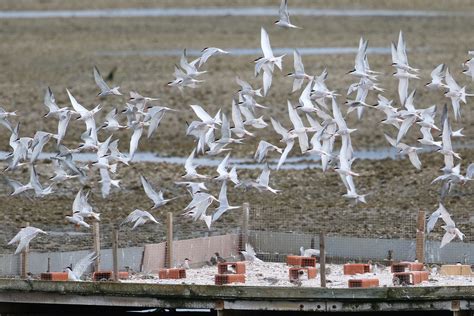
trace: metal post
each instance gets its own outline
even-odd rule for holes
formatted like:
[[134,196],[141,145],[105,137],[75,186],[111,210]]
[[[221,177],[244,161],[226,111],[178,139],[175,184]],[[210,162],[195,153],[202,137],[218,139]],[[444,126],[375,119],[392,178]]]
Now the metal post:
[[[26,279],[27,277],[29,265],[29,245],[27,245],[23,251],[21,253],[21,278]],[[25,228],[26,227],[30,226],[29,223],[30,222],[26,222]]]
[[113,230],[112,243],[113,266],[113,281],[118,282],[119,278],[118,259],[118,244],[119,236],[118,238],[119,233],[119,229],[116,225]]
[[425,213],[423,210],[419,210],[418,215],[417,221],[416,242],[416,259],[420,262],[424,262],[425,258]]
[[319,248],[320,252],[320,269],[321,283],[321,287],[326,287],[326,267],[325,244],[325,238],[324,233],[320,233],[319,240],[320,244]]
[[167,268],[172,268],[173,262],[173,214],[172,212],[168,212],[167,217],[167,235],[165,264]]
[[249,204],[250,203],[247,202],[243,203],[242,221],[242,225],[239,238],[239,251],[245,251],[246,244],[248,243],[249,215],[250,209]]
[[99,221],[95,220],[94,219],[92,223],[93,237],[93,249],[97,257],[94,262],[94,271],[96,272],[100,270],[100,230]]

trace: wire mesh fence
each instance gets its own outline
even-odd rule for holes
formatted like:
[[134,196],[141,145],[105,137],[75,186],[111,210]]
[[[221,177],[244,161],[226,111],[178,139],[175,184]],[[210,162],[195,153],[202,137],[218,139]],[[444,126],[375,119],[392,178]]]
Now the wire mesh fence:
[[[271,207],[253,207],[250,212],[249,220],[250,240],[261,257],[268,261],[283,262],[288,254],[300,254],[301,249],[319,249],[319,236],[322,232],[326,238],[326,253],[329,262],[342,263],[353,261],[362,261],[371,259],[380,261],[403,260],[408,260],[412,261],[417,259],[417,230],[425,224],[418,219],[418,211],[409,210],[392,214],[364,208],[349,208],[336,212],[332,210],[308,210],[303,208]],[[425,237],[424,257],[427,262],[447,263],[452,262],[462,262],[469,263],[474,262],[474,250],[472,224],[473,216],[466,210],[456,214],[459,229],[465,233],[464,241],[455,240],[440,249],[440,243],[445,232],[439,222],[433,231]],[[422,214],[422,218],[431,214]]]

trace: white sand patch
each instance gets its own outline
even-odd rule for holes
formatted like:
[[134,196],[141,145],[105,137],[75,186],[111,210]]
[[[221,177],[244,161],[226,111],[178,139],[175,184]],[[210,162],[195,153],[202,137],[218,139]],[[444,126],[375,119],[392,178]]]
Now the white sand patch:
[[[244,284],[240,283],[234,283],[235,285],[256,286],[291,286],[314,287],[320,287],[320,283],[319,264],[317,277],[309,280],[305,275],[300,278],[301,283],[297,284],[290,282],[288,273],[289,267],[284,263],[246,263],[246,281]],[[217,272],[217,266],[206,266],[201,268],[189,269],[186,271],[187,279],[159,279],[157,275],[136,274],[129,279],[122,282],[139,283],[168,284],[181,284],[214,285],[214,277]],[[394,286],[392,281],[393,277],[389,267],[382,269],[377,269],[370,273],[360,274],[352,276],[347,276],[343,274],[343,265],[327,264],[327,288],[347,288],[349,279],[370,278],[378,278],[381,287],[385,287]],[[474,276],[443,276],[436,273],[430,273],[430,280],[414,286],[474,286]]]

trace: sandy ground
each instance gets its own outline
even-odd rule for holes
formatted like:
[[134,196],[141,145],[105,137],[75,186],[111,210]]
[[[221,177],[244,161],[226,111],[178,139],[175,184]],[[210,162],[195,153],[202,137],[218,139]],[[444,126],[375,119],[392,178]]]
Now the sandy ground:
[[[165,117],[156,136],[140,143],[139,150],[148,150],[164,155],[187,155],[192,150],[192,140],[184,136],[185,122],[193,118],[188,104],[200,104],[214,114],[220,106],[230,115],[231,98],[239,87],[233,81],[236,74],[259,86],[261,78],[252,78],[254,56],[230,56],[211,59],[206,67],[206,82],[198,89],[185,91],[184,95],[164,85],[172,78],[173,64],[179,61],[179,57],[148,57],[136,55],[117,57],[100,55],[105,51],[201,48],[212,45],[224,48],[260,47],[259,29],[262,25],[268,29],[273,47],[356,47],[360,36],[368,38],[372,47],[385,46],[395,40],[400,29],[404,30],[408,44],[410,64],[422,69],[422,80],[413,82],[411,87],[418,88],[417,103],[420,107],[446,103],[442,93],[428,93],[423,87],[432,68],[443,61],[448,65],[460,83],[470,91],[474,86],[459,72],[474,39],[472,18],[455,17],[449,18],[321,18],[295,17],[294,22],[305,28],[293,33],[275,29],[272,24],[273,17],[222,17],[180,19],[164,18],[84,19],[0,20],[0,103],[6,110],[16,110],[21,119],[21,136],[33,136],[35,130],[55,131],[57,123],[52,119],[37,119],[45,112],[42,103],[45,88],[50,85],[60,106],[69,105],[65,89],[69,88],[81,103],[88,107],[101,103],[104,109],[98,116],[100,121],[113,106],[122,107],[127,98],[96,99],[97,90],[92,77],[92,65],[97,64],[104,74],[117,66],[113,84],[122,86],[122,91],[136,90],[145,95],[161,97],[163,104],[183,111]],[[253,226],[273,230],[325,231],[331,234],[346,234],[358,236],[413,238],[417,210],[433,211],[437,206],[439,186],[429,184],[438,175],[443,163],[439,154],[421,155],[424,168],[417,172],[407,160],[357,161],[353,168],[362,175],[355,180],[359,192],[369,194],[367,205],[350,206],[340,195],[345,192],[338,176],[331,172],[324,175],[320,170],[282,171],[271,175],[271,185],[284,191],[278,195],[229,189],[229,200],[232,206],[248,201],[253,209],[267,209],[272,221],[255,220]],[[97,183],[91,182],[91,202],[102,214],[103,247],[109,245],[110,228],[135,208],[150,207],[139,182],[138,173],[146,175],[169,196],[186,195],[185,191],[172,185],[183,172],[183,168],[173,165],[136,163],[129,167],[120,167],[117,177],[122,179],[122,191],[114,191],[107,200],[101,199]],[[48,230],[65,232],[74,230],[65,224],[64,216],[69,214],[80,183],[73,181],[57,187],[58,194],[40,199],[8,196],[10,189],[0,184],[0,252],[11,252],[13,248],[3,246],[25,222]],[[329,72],[328,86],[345,94],[346,87],[354,80],[344,74],[353,67],[354,55],[331,55],[327,56],[302,56],[309,73],[320,73],[326,66]],[[298,95],[289,95],[291,81],[282,75],[292,70],[292,59],[287,57],[282,74],[276,73],[269,96],[260,102],[271,107],[264,114],[267,122],[272,115],[289,127],[285,100],[297,101]],[[382,132],[395,132],[376,123],[382,118],[378,113],[368,112],[362,121],[357,122],[353,116],[348,117],[348,126],[358,128],[352,137],[355,149],[387,146]],[[473,241],[472,185],[455,189],[446,203],[461,230]],[[184,197],[153,213],[163,222],[168,210],[177,216],[175,234],[184,237],[197,237],[207,233],[203,224],[178,217],[190,197]],[[42,1],[41,8],[33,1],[8,1],[0,3],[0,9],[45,9],[111,7],[110,1],[53,1]],[[88,248],[91,243],[90,236],[68,236],[39,237],[32,244],[32,250],[68,250]],[[164,236],[164,226],[147,225],[137,233],[124,232],[122,247],[160,241]],[[371,67],[386,74],[381,81],[386,97],[395,98],[396,83],[391,76],[390,57],[386,55],[369,55]],[[347,7],[384,8],[388,1],[325,1],[316,3],[322,7]],[[216,224],[211,233],[236,230],[240,222],[240,213],[236,211],[228,213]],[[460,10],[473,9],[471,1],[429,2],[431,10]],[[454,124],[454,129],[464,127],[467,135],[474,135],[474,112],[469,105],[463,105],[463,120]],[[66,136],[66,145],[76,144],[85,127],[79,122],[72,122]],[[390,2],[391,9],[426,9],[428,1],[400,1]],[[258,143],[255,139],[233,151],[233,156],[251,157]],[[137,0],[112,2],[115,7],[140,7],[151,3]],[[37,166],[42,183],[52,174],[51,165],[42,163]],[[276,143],[278,139],[272,128],[259,132],[259,137]],[[464,168],[474,160],[474,151],[460,150]],[[125,152],[130,135],[127,131],[113,135],[120,138],[120,149]],[[23,182],[29,176],[25,168],[6,175]],[[0,134],[0,150],[8,150],[8,135],[3,128]],[[257,178],[259,171],[239,171],[240,178]],[[419,135],[413,130],[407,137],[407,142],[414,142]],[[441,239],[442,229],[438,227],[431,238]],[[211,185],[211,192],[218,195],[218,185]],[[176,2],[164,1],[159,5],[174,6]],[[251,4],[270,5],[270,1],[258,1]],[[188,6],[195,2],[183,1],[179,5]],[[312,4],[295,0],[295,5]],[[211,174],[213,170],[202,168],[203,172]],[[375,95],[370,95],[369,101],[374,103]],[[206,5],[219,4],[209,0]],[[239,6],[250,2],[238,1]],[[44,150],[53,150],[49,144]]]
[[[306,274],[300,278],[301,283],[290,282],[288,274],[288,266],[284,263],[246,263],[246,279],[245,283],[236,283],[236,285],[255,286],[284,286],[319,287],[321,283],[321,279],[319,271],[319,263],[317,277],[313,279],[308,279]],[[327,264],[326,270],[327,288],[347,288],[349,279],[372,278],[378,278],[380,287],[387,287],[394,286],[393,281],[393,275],[390,271],[390,267],[380,268],[370,273],[360,274],[349,276],[343,274],[343,265]],[[207,266],[197,269],[188,269],[186,272],[186,279],[179,279],[175,280],[167,279],[158,279],[158,276],[146,275],[146,278],[139,274],[132,276],[131,280],[122,281],[122,282],[145,283],[168,284],[186,284],[209,285],[214,284],[214,276],[217,272],[216,266]],[[444,276],[434,271],[430,273],[429,280],[413,286],[470,286],[474,285],[474,277],[462,276]]]

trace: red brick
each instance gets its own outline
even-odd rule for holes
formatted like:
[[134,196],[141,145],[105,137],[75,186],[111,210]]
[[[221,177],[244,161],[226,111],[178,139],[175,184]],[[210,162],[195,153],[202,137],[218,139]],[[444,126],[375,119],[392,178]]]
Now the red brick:
[[179,279],[186,278],[186,270],[183,268],[171,268],[169,269],[160,269],[159,272],[159,278],[162,279]]
[[[245,274],[246,272],[246,266],[245,262],[224,262],[222,263],[218,263],[218,274]],[[229,267],[232,267],[235,272],[230,272],[233,271],[229,269]]]
[[301,272],[306,273],[308,279],[311,279],[316,278],[317,274],[317,269],[314,267],[293,267],[289,268],[289,277],[290,281],[293,280],[299,279],[300,278],[300,274]]
[[216,274],[215,277],[215,285],[221,285],[233,283],[245,283],[245,274]]
[[400,262],[398,263],[393,263],[391,266],[391,272],[394,273],[398,272],[417,271],[421,271],[425,268],[423,263],[415,262]]
[[363,288],[378,287],[379,285],[379,279],[373,278],[375,279],[352,279],[348,281],[348,287],[351,288]]
[[128,279],[129,277],[129,273],[126,271],[119,271],[119,279]]
[[41,280],[52,281],[67,281],[68,279],[68,273],[66,272],[50,272],[46,273],[41,273]]
[[287,258],[287,265],[295,266],[308,267],[316,267],[316,258],[312,257],[296,256],[292,255],[288,255]]
[[427,271],[412,271],[408,272],[402,272],[394,273],[393,275],[394,283],[397,279],[399,284],[413,285],[418,284],[424,281],[427,281],[429,277],[429,272]]
[[98,272],[94,272],[92,277],[93,281],[107,281],[112,280],[113,272],[111,271],[96,271]]
[[352,275],[359,274],[368,273],[372,270],[371,269],[369,264],[344,264],[343,268],[344,272],[344,275]]

